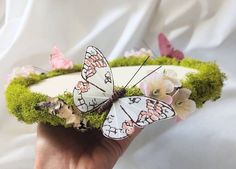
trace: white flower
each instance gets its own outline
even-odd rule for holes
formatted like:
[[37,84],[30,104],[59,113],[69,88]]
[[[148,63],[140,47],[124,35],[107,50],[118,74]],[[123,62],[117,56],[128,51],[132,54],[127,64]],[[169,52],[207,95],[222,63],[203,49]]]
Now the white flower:
[[165,69],[163,72],[164,79],[166,80],[170,80],[174,85],[174,87],[181,87],[181,85],[182,85],[180,81],[177,77],[177,73],[173,70],[169,69]]
[[196,110],[196,105],[194,101],[189,99],[189,98],[191,94],[191,90],[190,90],[186,88],[181,88],[173,95],[173,99],[172,104],[171,104],[177,114],[177,117],[180,119],[185,119],[188,115]]
[[143,48],[139,49],[141,50],[135,50],[133,49],[129,51],[126,51],[124,55],[125,57],[136,56],[136,57],[141,56],[153,56],[153,54],[151,50]]
[[189,113],[193,113],[196,109],[196,105],[194,101],[189,99],[191,92],[189,89],[183,88],[177,89],[181,87],[181,83],[179,79],[177,78],[177,74],[172,70],[165,70],[161,72],[154,73],[148,77],[147,78],[147,79],[140,83],[140,88],[141,92],[145,95],[165,102],[173,107],[177,115],[177,118],[181,119],[185,119]]
[[172,97],[167,93],[170,93],[174,91],[174,84],[169,80],[164,79],[164,76],[161,75],[157,73],[154,73],[148,77],[147,78],[147,79],[140,83],[140,88],[142,93],[146,96],[147,96],[158,99],[165,102],[169,104],[171,104],[172,100]]
[[26,66],[18,67],[14,68],[11,74],[8,75],[8,82],[9,82],[15,78],[18,77],[27,77],[31,74],[35,74],[38,73],[34,68],[33,66],[27,65]]

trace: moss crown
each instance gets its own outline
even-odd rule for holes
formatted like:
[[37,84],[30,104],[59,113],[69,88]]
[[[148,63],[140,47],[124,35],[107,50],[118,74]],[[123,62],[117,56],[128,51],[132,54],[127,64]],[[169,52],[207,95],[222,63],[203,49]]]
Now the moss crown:
[[[8,86],[5,93],[6,100],[8,109],[18,120],[23,121],[28,124],[31,124],[37,122],[48,123],[55,126],[58,125],[62,125],[68,127],[63,119],[48,113],[47,110],[36,110],[35,105],[40,102],[47,100],[48,96],[38,93],[31,92],[28,87],[33,84],[35,84],[45,79],[60,75],[67,74],[75,72],[80,72],[82,67],[81,65],[74,65],[73,69],[65,70],[56,70],[43,74],[32,74],[27,77],[18,77],[12,80]],[[179,62],[178,60],[165,57],[157,57],[156,59],[152,59],[147,61],[146,65],[173,65],[196,69],[199,73],[189,73],[186,77],[182,82],[183,87],[190,89],[192,92],[190,98],[195,101],[198,108],[203,106],[204,103],[209,100],[213,100],[214,101],[220,98],[223,85],[223,82],[226,78],[225,74],[221,72],[219,68],[216,63],[212,62],[204,62],[197,60],[189,58],[185,58]],[[146,57],[120,57],[110,62],[110,67],[134,66],[142,64]],[[106,116],[105,112],[102,114],[90,113],[86,113],[81,116],[88,121],[89,126],[96,128],[100,128]],[[62,99],[69,105],[73,105],[73,98],[72,93],[65,92],[64,94],[57,96]],[[126,96],[142,95],[142,94],[139,88],[128,88]]]

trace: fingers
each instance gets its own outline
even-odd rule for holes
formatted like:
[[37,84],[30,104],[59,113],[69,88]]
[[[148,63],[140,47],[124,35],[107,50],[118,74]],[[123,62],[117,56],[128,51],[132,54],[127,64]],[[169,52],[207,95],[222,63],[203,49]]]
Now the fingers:
[[78,145],[80,149],[82,147],[90,144],[90,148],[92,148],[105,140],[105,142],[109,142],[109,144],[113,144],[114,148],[117,149],[118,153],[117,153],[119,157],[123,154],[130,144],[142,130],[141,128],[135,127],[135,129],[133,133],[126,138],[122,140],[115,140],[109,139],[103,136],[102,132],[98,130],[91,130],[87,132],[82,133],[72,128],[65,128],[61,126],[52,126],[45,124],[39,124],[37,130],[37,135],[38,139],[37,142],[40,143],[45,144],[45,141],[52,146],[56,146],[65,147],[72,146],[74,150],[75,149],[77,149]]

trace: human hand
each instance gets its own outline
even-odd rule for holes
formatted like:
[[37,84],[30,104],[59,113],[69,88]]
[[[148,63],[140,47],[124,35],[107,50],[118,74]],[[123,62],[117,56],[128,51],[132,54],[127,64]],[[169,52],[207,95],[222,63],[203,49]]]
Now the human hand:
[[37,130],[36,158],[35,161],[35,169],[99,169],[111,169],[119,158],[128,147],[131,142],[137,135],[141,131],[137,127],[135,131],[130,137],[122,140],[115,140],[109,139],[103,136],[101,132],[102,131],[94,130],[88,132],[82,133],[71,128],[55,127],[44,124],[39,124]]

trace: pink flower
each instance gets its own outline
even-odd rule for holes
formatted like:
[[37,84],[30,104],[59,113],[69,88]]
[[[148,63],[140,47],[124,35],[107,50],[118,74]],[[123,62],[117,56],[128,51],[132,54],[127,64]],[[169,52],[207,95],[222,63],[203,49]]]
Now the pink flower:
[[147,96],[158,99],[167,103],[170,104],[172,103],[172,97],[168,94],[174,91],[174,84],[169,80],[165,79],[163,75],[156,73],[154,73],[147,78],[147,79],[140,83],[140,88],[142,93],[146,96]]
[[50,60],[49,60],[52,70],[61,69],[72,69],[73,67],[73,62],[70,60],[64,57],[63,53],[61,52],[59,48],[55,47],[52,50],[52,52],[50,56]]
[[33,68],[35,67],[28,65],[20,67],[18,67],[14,68],[11,74],[8,75],[8,83],[12,80],[17,77],[27,77],[31,74],[35,74],[39,73]]

